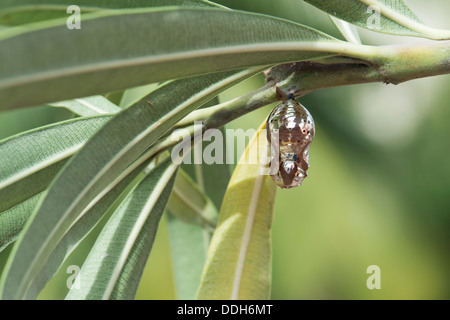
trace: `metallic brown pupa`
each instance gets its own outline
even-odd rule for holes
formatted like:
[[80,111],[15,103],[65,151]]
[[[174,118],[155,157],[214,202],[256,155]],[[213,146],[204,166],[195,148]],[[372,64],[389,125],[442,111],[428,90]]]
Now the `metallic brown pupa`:
[[270,169],[269,173],[278,186],[282,188],[292,188],[301,185],[302,181],[306,178],[309,165],[308,161],[309,157],[309,149],[314,137],[315,129],[314,121],[309,111],[293,98],[285,100],[275,107],[269,116],[266,124],[267,136],[270,146]]

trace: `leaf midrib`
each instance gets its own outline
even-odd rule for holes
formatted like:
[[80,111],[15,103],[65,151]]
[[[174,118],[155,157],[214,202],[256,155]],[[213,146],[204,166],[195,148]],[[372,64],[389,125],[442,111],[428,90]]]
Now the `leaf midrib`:
[[130,234],[118,258],[117,263],[108,282],[108,285],[101,299],[104,300],[109,299],[114,289],[124,265],[127,259],[128,255],[132,248],[149,215],[151,214],[152,209],[163,192],[166,185],[176,170],[178,166],[172,163],[160,178],[154,188],[158,192],[152,192],[150,196],[141,211],[146,213],[144,214],[140,214],[132,229]]
[[35,165],[24,170],[17,174],[17,173],[2,181],[0,181],[0,189],[5,188],[23,179],[28,176],[30,176],[35,173],[67,158],[71,156],[83,146],[85,142],[82,142],[72,147],[54,155]]
[[105,166],[93,177],[85,187],[70,204],[61,216],[56,225],[52,229],[51,233],[47,236],[31,261],[30,266],[26,271],[18,287],[17,291],[21,297],[26,290],[24,287],[30,277],[30,273],[34,268],[31,266],[35,266],[38,259],[39,259],[44,248],[47,248],[55,233],[65,221],[68,215],[73,209],[92,187],[103,175],[110,168],[126,154],[129,150],[163,122],[168,119],[169,119],[175,114],[202,98],[206,94],[215,90],[215,88],[222,86],[223,83],[228,83],[234,79],[240,78],[242,74],[255,72],[260,68],[251,68],[235,74],[231,77],[226,78],[222,81],[216,82],[211,86],[207,87],[188,99],[165,115],[152,123],[149,127],[138,135],[127,144],[107,162]]
[[242,276],[245,262],[246,261],[248,248],[251,240],[251,235],[255,219],[256,211],[264,180],[264,175],[259,174],[256,178],[252,192],[252,194],[248,209],[246,222],[245,227],[240,246],[238,259],[235,270],[232,291],[231,296],[231,300],[237,300],[239,297],[239,293]]
[[193,50],[189,52],[184,52],[129,59],[120,59],[112,61],[61,69],[61,70],[43,72],[33,75],[21,76],[0,81],[0,88],[5,89],[9,87],[14,87],[45,80],[56,79],[60,79],[64,77],[89,73],[93,73],[107,70],[108,71],[130,67],[134,67],[171,62],[176,61],[218,56],[224,55],[263,52],[309,51],[329,53],[330,55],[339,54],[346,52],[349,56],[360,57],[372,54],[375,47],[369,46],[354,45],[338,40],[324,40],[325,41],[298,42],[256,43],[249,45],[241,45],[229,47],[215,48],[211,49]]

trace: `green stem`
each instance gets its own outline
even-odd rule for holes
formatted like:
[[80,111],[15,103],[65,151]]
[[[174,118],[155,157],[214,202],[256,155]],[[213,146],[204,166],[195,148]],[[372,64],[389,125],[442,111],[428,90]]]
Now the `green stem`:
[[291,93],[297,98],[315,90],[331,87],[376,82],[383,82],[387,84],[397,84],[410,80],[426,77],[446,74],[450,74],[450,41],[436,42],[418,45],[373,47],[373,51],[364,56],[354,52],[348,56],[340,56],[321,59],[320,63],[313,61],[305,61],[274,66],[266,71],[266,85],[241,97],[222,103],[215,106],[194,111],[178,123],[175,128],[183,127],[191,124],[195,121],[202,121],[204,130],[211,128],[219,128],[227,123],[252,111],[281,99],[276,96],[276,87],[286,94]]
[[[266,71],[266,85],[246,95],[210,108],[197,111],[191,114],[189,120],[205,120],[207,128],[217,128],[247,113],[278,100],[274,91],[277,85],[283,92],[295,94],[294,96],[299,97],[316,90],[331,87],[376,82],[398,84],[410,80],[426,77],[446,74],[450,74],[450,41],[442,41],[429,44],[402,46],[390,46],[380,47],[377,55],[359,61],[354,58],[342,57],[343,62],[348,59],[348,63],[320,63],[309,61],[274,66]],[[331,61],[336,61],[336,57],[330,57]]]
[[286,92],[291,93],[298,97],[319,89],[331,87],[374,82],[397,84],[410,80],[450,73],[450,40],[428,44],[403,46],[392,46],[380,47],[379,55],[364,60],[358,65],[354,60],[350,63],[325,64],[307,61],[291,64],[286,64],[273,67],[266,73],[268,82],[273,82]]

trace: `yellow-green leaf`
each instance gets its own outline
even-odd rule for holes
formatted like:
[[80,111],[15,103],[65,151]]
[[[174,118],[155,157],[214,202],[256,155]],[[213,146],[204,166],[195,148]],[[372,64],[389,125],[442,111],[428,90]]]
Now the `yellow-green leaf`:
[[271,230],[273,218],[273,208],[276,190],[276,186],[269,175],[260,174],[267,166],[267,143],[264,131],[260,130],[252,139],[240,160],[232,176],[224,198],[217,227],[212,238],[197,297],[199,299],[266,299],[270,298],[271,278]]

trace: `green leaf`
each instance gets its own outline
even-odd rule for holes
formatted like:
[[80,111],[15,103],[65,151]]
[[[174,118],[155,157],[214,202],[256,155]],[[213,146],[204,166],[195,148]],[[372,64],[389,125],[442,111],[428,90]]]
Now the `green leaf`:
[[185,222],[200,225],[207,229],[212,230],[215,226],[218,214],[217,210],[211,200],[201,191],[196,183],[184,172],[180,170],[175,181],[173,192],[169,201],[168,208],[173,215]]
[[[78,151],[82,146],[110,117],[98,117],[87,119],[75,119],[45,126],[9,138],[0,143],[0,202],[0,252],[8,244],[16,240],[18,236],[42,195],[44,190],[71,155]],[[93,101],[102,107],[111,105],[99,98]],[[91,111],[90,115],[95,114]]]
[[68,18],[71,15],[66,12],[68,7],[74,4],[80,6],[82,14],[108,9],[143,8],[149,7],[168,6],[201,7],[222,7],[209,1],[195,0],[144,0],[122,1],[100,0],[77,0],[76,2],[69,0],[3,0],[0,3],[0,24],[9,25],[11,26],[64,17]]
[[[202,192],[204,192],[212,201],[219,211],[230,177],[230,169],[224,156],[222,160],[223,164],[217,163],[208,164],[204,163],[198,164],[195,163],[194,153],[200,154],[200,159],[203,159],[204,146],[208,144],[208,142],[202,141],[203,148],[200,144],[196,144],[191,151],[185,158],[190,159],[190,164],[184,162],[181,167],[184,169],[197,184]],[[226,146],[226,139],[225,128],[223,127],[219,129],[223,140],[218,142],[221,146]],[[219,100],[216,96],[216,98],[201,107],[210,107],[219,104]],[[206,137],[205,141],[209,141],[213,140],[212,144],[219,137]]]
[[31,284],[27,293],[26,299],[35,299],[46,284],[60,268],[63,263],[73,251],[105,215],[110,208],[114,207],[118,201],[120,202],[123,198],[123,194],[128,190],[133,183],[137,183],[140,175],[149,164],[149,160],[144,155],[130,166],[112,183],[87,206],[81,214],[81,216],[73,225],[63,237],[52,252],[42,269]]
[[329,15],[330,18],[337,28],[347,41],[356,44],[361,44],[361,41],[357,30],[355,26],[346,22],[342,20]]
[[211,200],[201,191],[199,186],[189,177],[187,173],[180,169],[176,178],[172,194],[167,207],[168,217],[167,222],[169,233],[170,244],[176,290],[178,299],[194,299],[199,285],[202,271],[210,241],[211,233],[215,226],[218,214],[217,210]]
[[159,223],[161,217],[170,194],[177,166],[169,160],[158,166],[134,188],[111,217],[106,224],[89,254],[79,274],[80,280],[80,288],[72,288],[65,299],[133,299],[155,238]]
[[122,108],[126,108],[132,105],[142,99],[142,98],[146,96],[155,89],[157,88],[158,84],[156,83],[151,83],[153,84],[149,84],[132,88],[125,90],[119,105]]
[[335,0],[331,1],[315,0],[304,0],[308,3],[328,13],[341,19],[364,28],[379,32],[396,35],[423,37],[438,40],[450,39],[450,30],[439,30],[424,25],[420,20],[405,4],[402,0]]
[[[261,70],[257,68],[238,72],[226,72],[173,81],[167,83],[133,106],[120,112],[104,125],[66,165],[53,182],[46,196],[28,224],[26,230],[16,243],[1,279],[2,298],[17,299],[24,297],[30,283],[39,272],[58,242],[89,203],[149,147],[165,132],[190,112],[230,86]],[[152,101],[153,107],[148,106],[147,100]]]
[[[230,176],[228,165],[213,164],[209,165],[203,164],[184,164],[180,167],[186,171],[180,169],[167,210],[168,214],[167,224],[169,232],[169,236],[173,269],[175,281],[176,292],[178,299],[195,299],[211,238],[211,226],[204,223],[204,219],[198,219],[196,212],[204,211],[212,211],[209,215],[216,225],[217,211],[221,204]],[[187,199],[186,203],[193,202],[189,199],[201,199],[194,205],[197,209],[193,213],[190,204],[186,205],[182,200],[175,204],[178,189],[183,199]],[[201,146],[196,144],[191,152],[184,158],[192,158],[192,152],[202,152]],[[219,101],[217,97],[207,103],[202,108],[217,105]],[[194,190],[199,195],[191,195]],[[225,137],[223,128],[221,136]],[[180,178],[184,178],[182,184]]]
[[53,178],[70,156],[80,149],[87,140],[103,125],[112,117],[102,116],[89,118],[74,119],[53,124],[15,135],[0,142],[0,212],[11,208],[45,190]]
[[266,15],[218,9],[170,8],[114,10],[89,14],[82,21],[82,30],[68,30],[65,20],[51,20],[18,29],[12,28],[0,33],[0,61],[5,61],[0,66],[0,108],[5,109],[99,94],[165,80],[213,72],[315,58],[360,49],[299,24]]
[[122,110],[119,107],[102,96],[90,96],[92,97],[79,98],[72,100],[70,100],[52,103],[48,105],[58,107],[63,107],[68,109],[74,113],[81,116],[86,117],[97,115],[108,114],[113,114]]
[[187,300],[194,300],[198,289],[204,264],[206,260],[206,256],[212,234],[200,225],[196,224],[187,223],[179,219],[168,211],[167,224],[169,235],[170,247],[177,299]]
[[38,202],[43,196],[43,192],[30,198],[6,211],[0,212],[0,252],[9,244],[15,241],[18,237],[24,226]]
[[[197,179],[200,179],[203,192],[211,199],[217,209],[220,210],[223,198],[231,176],[230,171],[229,165],[224,162],[223,164],[214,163],[210,164],[192,165],[196,167],[196,175]],[[223,139],[223,145],[226,146],[225,136],[226,138],[225,129],[221,127],[220,131],[222,135]]]
[[0,142],[0,251],[8,244],[16,240],[35,207],[48,185],[70,156],[80,149],[85,142],[111,117],[95,117],[69,120],[31,130],[9,138]]
[[220,213],[218,225],[212,238],[201,280],[200,287],[197,295],[197,299],[270,299],[271,278],[271,228],[273,217],[273,208],[276,190],[276,186],[269,175],[260,174],[261,164],[266,163],[267,153],[267,143],[265,135],[258,131],[249,144],[237,166],[231,178]]

